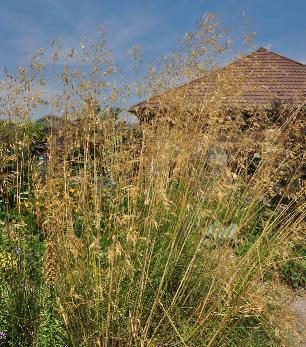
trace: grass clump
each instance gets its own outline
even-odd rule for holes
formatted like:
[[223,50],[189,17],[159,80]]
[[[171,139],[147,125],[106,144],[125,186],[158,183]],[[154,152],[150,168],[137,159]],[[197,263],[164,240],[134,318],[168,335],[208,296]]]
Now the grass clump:
[[[125,100],[133,90],[132,86],[110,84],[117,76],[103,37],[97,42],[82,43],[79,54],[73,51],[52,54],[52,63],[60,78],[59,94],[49,105],[58,118],[47,117],[44,124],[29,120],[34,104],[23,105],[17,97],[7,113],[10,117],[17,108],[21,119],[3,121],[0,128],[10,127],[8,152],[1,142],[1,182],[2,224],[1,257],[13,270],[1,283],[1,327],[9,346],[262,346],[291,345],[290,319],[279,321],[285,315],[273,283],[268,278],[267,274],[291,254],[289,244],[294,245],[300,237],[305,215],[305,204],[295,171],[286,186],[275,186],[293,159],[299,160],[298,146],[282,140],[282,133],[299,133],[300,109],[278,111],[286,113],[286,122],[259,123],[273,126],[275,131],[266,133],[263,126],[258,130],[258,121],[266,118],[266,113],[254,112],[254,125],[243,112],[224,109],[220,103],[222,90],[196,107],[185,94],[167,93],[149,123],[129,124],[117,115]],[[188,36],[184,52],[178,57],[177,53],[158,70],[150,70],[140,84],[145,96],[148,90],[156,95],[173,84],[200,74],[215,71],[215,64],[208,66],[212,56],[226,51],[228,38],[211,16],[200,22],[196,36]],[[11,98],[17,87],[40,106],[45,104],[42,99],[42,71],[47,71],[49,65],[42,62],[42,52],[37,52],[28,70],[19,71],[20,76],[9,80],[6,96]],[[232,71],[221,83],[231,89]],[[282,155],[290,150],[298,156],[288,155],[288,161],[281,160]],[[27,81],[31,81],[34,90],[29,90]],[[7,138],[9,132],[3,131],[0,135]],[[239,88],[232,93],[239,96]],[[209,34],[212,40],[203,40]]]

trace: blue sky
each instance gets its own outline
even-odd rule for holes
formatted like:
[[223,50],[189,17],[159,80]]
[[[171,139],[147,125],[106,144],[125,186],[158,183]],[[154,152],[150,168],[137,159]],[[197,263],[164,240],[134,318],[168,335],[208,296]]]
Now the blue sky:
[[24,62],[29,52],[33,52],[35,48],[48,46],[50,40],[61,37],[66,44],[72,46],[76,45],[84,35],[91,35],[99,24],[103,24],[108,35],[109,45],[113,52],[115,57],[124,63],[130,47],[136,44],[141,44],[147,57],[159,56],[168,51],[178,37],[182,37],[185,32],[193,30],[198,19],[205,13],[215,12],[221,15],[225,26],[230,29],[235,29],[242,13],[251,17],[250,30],[256,32],[255,45],[260,46],[271,45],[272,50],[285,55],[293,59],[306,62],[306,0],[173,0],[155,0],[150,1],[132,0],[115,0],[111,1],[101,0],[1,0],[0,15],[0,38],[1,42],[0,59],[1,71],[5,66],[10,69]]

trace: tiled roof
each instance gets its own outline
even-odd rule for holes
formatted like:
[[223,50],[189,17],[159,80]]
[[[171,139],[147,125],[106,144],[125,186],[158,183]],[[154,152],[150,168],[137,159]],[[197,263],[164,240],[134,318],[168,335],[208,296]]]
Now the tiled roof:
[[[306,103],[306,65],[267,50],[263,48],[259,49],[244,57],[237,60],[216,72],[211,73],[204,77],[192,81],[180,87],[172,89],[163,94],[149,99],[130,108],[131,112],[139,115],[146,110],[158,108],[161,103],[160,100],[164,100],[172,95],[182,95],[199,104],[209,95],[211,96],[216,90],[221,91],[224,104],[229,105],[233,104],[240,107],[267,107],[276,101],[284,103]],[[240,84],[240,93],[235,93],[234,90]],[[223,82],[227,79],[227,88]]]

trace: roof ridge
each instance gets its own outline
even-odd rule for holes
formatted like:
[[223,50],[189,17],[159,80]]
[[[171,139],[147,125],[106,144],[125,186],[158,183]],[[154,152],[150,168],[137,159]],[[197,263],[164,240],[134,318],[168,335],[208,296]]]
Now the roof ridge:
[[306,64],[296,61],[285,56],[281,55],[263,47],[260,47],[256,50],[252,51],[249,53],[243,56],[239,57],[228,64],[222,68],[222,70],[231,66],[233,66],[237,65],[237,62],[239,65],[239,62],[249,60],[247,59],[251,59],[256,56],[256,53],[260,52],[264,52],[277,57],[281,58],[286,61],[297,64],[302,67],[306,68]]
[[[275,55],[282,58],[295,63],[303,66],[306,67],[306,64],[303,63],[293,59],[287,57],[281,54],[273,52],[273,51],[268,50],[264,48],[263,49],[271,54]],[[257,51],[259,51],[258,49]]]
[[259,47],[257,50],[253,51],[253,53],[256,52],[262,51],[269,52],[269,50],[263,47]]

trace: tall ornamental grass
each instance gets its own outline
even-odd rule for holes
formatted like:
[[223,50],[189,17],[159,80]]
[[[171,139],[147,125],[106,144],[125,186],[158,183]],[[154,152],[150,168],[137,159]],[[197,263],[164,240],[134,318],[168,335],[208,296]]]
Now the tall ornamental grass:
[[[0,158],[1,162],[1,275],[0,345],[17,346],[208,346],[292,346],[295,340],[291,318],[281,300],[281,287],[274,278],[275,269],[290,257],[291,250],[303,237],[305,208],[300,170],[302,153],[299,141],[287,141],[299,138],[303,124],[304,108],[277,107],[277,118],[271,116],[274,111],[249,111],[248,115],[236,108],[223,108],[223,95],[231,95],[234,102],[243,91],[244,76],[237,70],[220,75],[220,87],[199,105],[183,90],[172,89],[164,95],[164,90],[203,74],[219,71],[217,65],[229,47],[228,37],[214,17],[209,16],[200,22],[196,33],[188,34],[182,47],[160,65],[141,65],[138,74],[145,73],[138,83],[126,84],[124,73],[113,64],[102,34],[97,42],[82,43],[79,50],[60,51],[57,42],[53,44],[52,59],[46,62],[42,50],[34,56],[28,69],[19,68],[19,76],[8,75],[3,86],[3,113],[9,118],[2,122]],[[158,105],[147,122],[128,124],[120,112],[126,100],[135,95],[149,96],[158,95]],[[52,94],[48,104],[42,91],[51,69],[60,80],[52,83],[60,91]],[[46,105],[51,113],[44,123],[32,121],[30,116]],[[45,146],[41,153],[37,145]]]

